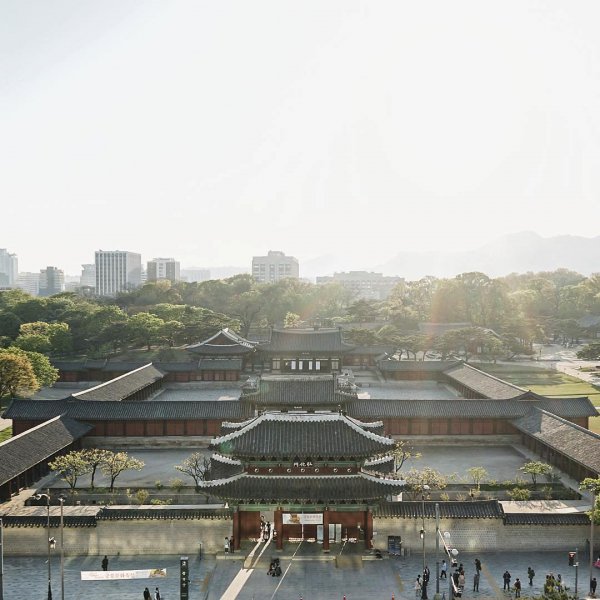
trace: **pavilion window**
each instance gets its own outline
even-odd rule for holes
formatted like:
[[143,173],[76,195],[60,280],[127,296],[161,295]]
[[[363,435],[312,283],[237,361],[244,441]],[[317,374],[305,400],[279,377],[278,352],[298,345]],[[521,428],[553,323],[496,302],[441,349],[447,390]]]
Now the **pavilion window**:
[[321,363],[320,360],[316,360],[315,363],[315,370],[319,371],[321,367]]
[[291,370],[296,370],[296,360],[292,360],[291,363]]

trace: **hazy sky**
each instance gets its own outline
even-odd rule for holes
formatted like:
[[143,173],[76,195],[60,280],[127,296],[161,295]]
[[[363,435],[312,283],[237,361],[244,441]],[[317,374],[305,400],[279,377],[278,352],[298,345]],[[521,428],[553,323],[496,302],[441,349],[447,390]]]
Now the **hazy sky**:
[[140,251],[144,261],[155,256],[176,256],[184,265],[250,265],[251,256],[275,248],[304,260],[327,254],[365,255],[355,266],[382,263],[401,249],[470,249],[504,233],[531,229],[542,235],[575,234],[588,237],[600,235],[600,1],[463,1],[292,1],[4,0],[0,7],[0,246],[18,254],[20,271],[54,265],[78,274],[82,262],[93,262],[94,249]]

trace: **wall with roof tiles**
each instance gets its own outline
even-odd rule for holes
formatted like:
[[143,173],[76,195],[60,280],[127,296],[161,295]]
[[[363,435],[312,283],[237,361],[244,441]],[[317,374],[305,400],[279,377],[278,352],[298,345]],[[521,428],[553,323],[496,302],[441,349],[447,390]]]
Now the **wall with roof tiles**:
[[[467,552],[482,551],[502,551],[563,550],[569,547],[586,547],[590,531],[589,526],[579,525],[504,525],[502,519],[440,519],[440,532],[450,532],[450,545],[461,551]],[[411,553],[422,553],[422,541],[420,535],[422,524],[421,519],[383,518],[375,517],[373,522],[375,534],[373,541],[376,548],[387,548],[387,536],[401,536],[403,549]],[[435,552],[435,540],[436,534],[435,523],[426,518],[425,523],[426,552]]]
[[[202,553],[222,552],[224,538],[232,533],[232,521],[224,519],[183,520],[127,520],[99,521],[97,527],[64,527],[65,555],[126,555],[149,554],[198,554],[202,543]],[[440,532],[450,531],[450,545],[462,552],[489,551],[516,551],[563,550],[567,548],[585,548],[589,535],[589,527],[580,525],[543,526],[523,525],[504,525],[502,519],[473,519],[453,520],[441,519]],[[418,519],[378,518],[373,519],[374,531],[374,548],[387,549],[387,535],[401,536],[403,549],[412,554],[422,552],[422,542],[419,533],[423,523]],[[4,527],[4,552],[7,556],[22,555],[45,555],[47,551],[46,539],[46,529],[42,527]],[[435,524],[426,519],[425,528],[426,551],[430,553],[435,551]],[[60,533],[58,528],[52,528],[51,533],[58,541]],[[53,552],[59,553],[58,547]]]
[[[189,519],[185,520],[129,520],[99,521],[96,527],[64,527],[65,555],[105,555],[172,554],[193,555],[199,553],[201,545],[203,553],[214,553],[222,551],[225,536],[231,536],[232,521],[225,519],[208,519],[198,520]],[[6,556],[23,555],[43,555],[47,554],[46,529],[42,527],[4,527],[4,552]],[[60,554],[60,529],[52,527],[51,534],[57,541],[57,548],[51,552]]]

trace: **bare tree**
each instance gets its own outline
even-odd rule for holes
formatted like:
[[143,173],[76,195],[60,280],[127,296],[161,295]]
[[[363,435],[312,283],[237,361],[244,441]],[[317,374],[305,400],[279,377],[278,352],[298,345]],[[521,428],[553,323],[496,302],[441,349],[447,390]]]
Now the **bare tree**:
[[181,465],[176,465],[175,469],[184,474],[193,478],[195,485],[195,490],[197,493],[200,489],[200,482],[205,481],[210,479],[211,465],[210,457],[200,452],[196,452],[184,460]]

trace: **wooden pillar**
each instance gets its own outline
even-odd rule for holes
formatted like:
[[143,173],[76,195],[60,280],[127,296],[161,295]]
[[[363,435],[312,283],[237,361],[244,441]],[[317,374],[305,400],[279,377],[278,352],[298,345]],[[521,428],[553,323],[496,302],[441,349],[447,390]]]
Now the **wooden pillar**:
[[234,537],[234,550],[240,550],[240,521],[241,517],[240,512],[238,507],[234,507],[233,517],[233,521],[232,534]]
[[373,514],[370,508],[365,512],[365,549],[372,549],[373,527]]
[[330,548],[329,537],[329,511],[326,507],[323,512],[323,552],[329,552]]
[[274,512],[274,521],[273,525],[276,533],[276,550],[283,550],[283,529],[282,510],[278,507]]

